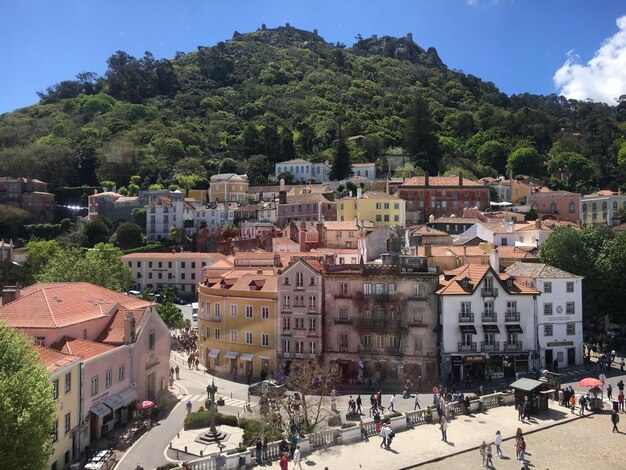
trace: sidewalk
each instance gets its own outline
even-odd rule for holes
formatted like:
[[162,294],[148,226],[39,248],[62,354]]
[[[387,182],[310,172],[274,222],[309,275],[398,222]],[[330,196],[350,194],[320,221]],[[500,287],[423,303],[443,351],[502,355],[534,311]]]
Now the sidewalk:
[[[492,443],[497,430],[501,431],[504,440],[503,447],[505,454],[512,456],[514,444],[511,440],[515,435],[517,427],[521,427],[525,434],[534,432],[578,419],[578,415],[571,414],[568,410],[551,401],[549,410],[529,422],[522,423],[517,420],[517,413],[513,406],[492,408],[485,414],[478,414],[470,416],[460,416],[450,421],[448,428],[448,443],[442,442],[438,425],[421,425],[411,430],[397,433],[393,441],[391,451],[379,447],[381,438],[373,437],[369,441],[320,449],[305,455],[304,464],[309,467],[320,468],[327,466],[332,470],[361,468],[365,469],[382,468],[407,469],[443,459],[478,447],[484,439]],[[278,462],[273,462],[270,468],[279,469]]]

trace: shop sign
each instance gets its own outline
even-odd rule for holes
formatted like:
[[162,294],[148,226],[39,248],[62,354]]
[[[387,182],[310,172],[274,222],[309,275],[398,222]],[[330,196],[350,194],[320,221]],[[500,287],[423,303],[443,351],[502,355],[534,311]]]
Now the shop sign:
[[548,342],[547,345],[549,347],[572,346],[573,346],[573,341],[565,341],[557,342],[559,341],[555,342]]
[[451,356],[452,361],[452,365],[462,365],[463,363],[463,357],[461,356]]
[[486,357],[481,355],[467,355],[465,356],[464,357],[464,363],[482,363],[486,362]]

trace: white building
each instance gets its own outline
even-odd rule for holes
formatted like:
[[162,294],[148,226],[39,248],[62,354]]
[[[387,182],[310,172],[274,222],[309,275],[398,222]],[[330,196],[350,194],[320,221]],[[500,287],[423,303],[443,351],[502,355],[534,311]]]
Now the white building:
[[140,291],[149,288],[153,290],[159,290],[172,286],[176,286],[182,296],[192,298],[196,295],[198,283],[204,280],[202,268],[208,267],[217,261],[226,257],[219,253],[204,253],[194,252],[172,253],[152,253],[134,253],[122,256],[122,260],[132,271],[133,288]]
[[193,231],[197,231],[198,228],[207,227],[213,234],[221,228],[234,224],[234,218],[235,210],[239,206],[235,203],[217,203],[213,202],[208,204],[199,206],[193,210]]
[[376,179],[376,167],[375,163],[362,163],[358,164],[352,164],[353,176],[365,178],[371,180]]
[[459,235],[460,238],[472,238],[477,237],[490,243],[492,243],[496,246],[515,246],[516,238],[514,227],[514,222],[502,220],[495,222],[479,222],[473,225],[468,229]]
[[513,276],[519,281],[540,291],[541,295],[538,302],[537,331],[541,367],[552,370],[556,360],[558,368],[583,365],[583,324],[582,283],[583,277],[572,274],[546,264],[517,262],[506,269],[506,273]]
[[436,292],[440,297],[440,323],[442,327],[442,378],[446,383],[463,381],[468,377],[483,380],[490,371],[493,377],[502,377],[503,373],[512,378],[515,372],[525,372],[535,367],[534,354],[536,349],[535,318],[539,291],[520,282],[508,274],[500,274],[491,267],[499,265],[497,250],[493,250],[490,265],[464,265],[454,270],[445,272],[441,281],[442,287]]
[[171,193],[169,197],[165,196],[158,196],[151,200],[147,206],[146,229],[146,237],[150,240],[170,239],[170,228],[174,227],[178,229],[182,229],[184,224],[184,216],[183,211],[184,203],[182,195],[180,191],[177,190]]
[[295,181],[307,181],[311,179],[321,182],[325,182],[329,180],[330,168],[328,161],[321,163],[313,163],[309,161],[301,159],[294,159],[275,164],[275,175],[276,179],[279,179],[279,175],[283,172],[288,172],[292,174]]

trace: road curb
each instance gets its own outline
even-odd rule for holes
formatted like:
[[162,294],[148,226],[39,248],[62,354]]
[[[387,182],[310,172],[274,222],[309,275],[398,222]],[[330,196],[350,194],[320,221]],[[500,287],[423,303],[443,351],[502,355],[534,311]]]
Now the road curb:
[[[432,463],[441,461],[447,458],[452,457],[472,451],[477,450],[481,447],[479,446],[473,446],[450,453],[443,456],[437,457],[421,462],[412,465],[399,468],[398,470],[408,470],[420,467]],[[585,417],[591,415],[599,414],[601,413],[592,412],[584,416],[575,416],[574,418],[554,423],[535,429],[524,432],[524,435],[532,434],[547,429],[568,423]],[[515,435],[504,439],[503,442],[515,439]]]

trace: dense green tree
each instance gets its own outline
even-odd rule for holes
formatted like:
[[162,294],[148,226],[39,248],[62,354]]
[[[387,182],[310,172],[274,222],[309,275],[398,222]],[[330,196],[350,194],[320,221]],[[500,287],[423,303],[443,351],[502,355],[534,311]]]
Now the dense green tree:
[[560,172],[563,171],[566,175],[568,189],[576,189],[576,183],[587,181],[593,178],[594,167],[592,162],[581,154],[576,152],[562,152],[553,156],[548,163],[547,168],[550,173]]
[[334,159],[331,166],[330,175],[330,180],[342,180],[351,177],[353,173],[351,161],[348,146],[345,139],[339,139],[336,144]]
[[132,214],[133,220],[135,224],[142,228],[142,230],[145,230],[147,219],[147,210],[144,208],[136,208],[132,210]]
[[231,158],[225,158],[220,162],[219,167],[219,173],[223,174],[228,173],[235,173],[237,168],[237,161]]
[[538,175],[540,167],[540,159],[537,150],[531,147],[520,147],[515,150],[508,156],[507,160],[506,169],[508,173],[512,173],[514,176],[523,174],[524,175]]
[[167,302],[157,307],[157,311],[166,325],[171,329],[179,329],[184,327],[185,325],[184,317],[180,309],[174,304],[170,302]]
[[27,211],[9,206],[0,204],[0,239],[14,239],[18,237],[20,233],[20,228],[24,226],[31,217]]
[[264,150],[263,154],[267,155],[268,158],[272,164],[280,162],[281,144],[281,140],[276,126],[272,123],[267,123],[263,129],[263,134]]
[[478,149],[476,155],[478,164],[494,168],[501,173],[505,171],[508,155],[506,146],[501,142],[493,140],[489,140],[482,144]]
[[284,180],[285,184],[293,184],[295,181],[294,175],[290,172],[285,170],[285,171],[280,172],[278,176],[278,181],[283,180]]
[[[31,340],[19,333],[15,329],[6,327],[0,322],[0,401],[2,408],[0,415],[0,469],[22,469],[43,470],[49,468],[49,459],[52,453],[51,433],[57,414],[57,406],[53,397],[52,386],[49,381],[49,374],[40,360]],[[57,432],[62,432],[61,421]]]
[[23,286],[27,286],[33,283],[34,279],[30,271],[27,267],[16,264],[12,262],[4,261],[0,261],[0,289],[5,286],[18,285]]
[[265,155],[253,155],[247,159],[245,163],[246,172],[250,184],[255,185],[263,184],[267,182],[267,175],[272,174],[273,170],[270,165],[268,159]]
[[296,153],[295,146],[293,138],[293,134],[291,130],[286,127],[282,127],[280,134],[280,154],[279,158],[281,162],[289,160],[295,158]]
[[48,240],[46,241],[32,241],[27,244],[26,247],[28,249],[27,253],[25,266],[27,267],[33,276],[37,276],[53,257],[59,254],[62,250],[60,244],[55,240]]
[[127,290],[131,283],[131,269],[123,263],[121,259],[122,253],[116,246],[99,242],[93,249],[85,250],[78,248],[68,248],[53,256],[47,264],[35,278],[40,282],[88,282],[114,290],[121,291]]
[[114,244],[121,249],[124,250],[135,248],[141,246],[143,243],[143,232],[141,227],[134,223],[121,223],[114,234]]
[[249,156],[257,154],[262,153],[263,149],[261,137],[256,126],[252,123],[248,123],[243,132],[243,151],[245,156]]
[[107,242],[112,233],[112,224],[104,217],[98,216],[86,223],[84,227],[84,234],[87,238],[88,247],[92,247],[99,243]]
[[436,174],[438,170],[439,153],[438,140],[436,133],[436,124],[432,117],[427,100],[419,95],[412,103],[407,116],[406,129],[404,141],[405,148],[411,156],[416,164],[431,174]]

